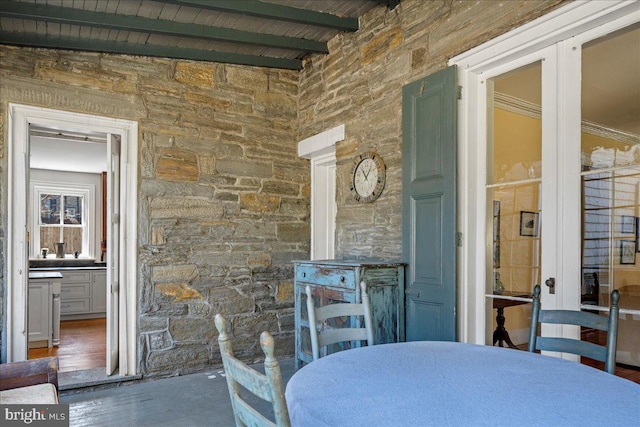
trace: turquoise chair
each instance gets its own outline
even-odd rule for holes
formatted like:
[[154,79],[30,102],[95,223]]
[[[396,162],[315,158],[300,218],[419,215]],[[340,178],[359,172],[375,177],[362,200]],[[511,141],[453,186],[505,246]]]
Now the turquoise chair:
[[[369,346],[374,345],[373,328],[366,283],[363,280],[360,284],[361,290],[361,303],[340,303],[330,304],[319,307],[315,306],[311,288],[307,285],[305,290],[307,297],[307,310],[309,318],[310,337],[313,356],[313,361],[318,360],[321,356],[321,348],[332,346],[339,343],[345,343],[359,341],[366,341]],[[348,317],[352,318],[363,317],[363,327],[344,327],[332,328],[325,326],[331,321],[329,320],[343,317]]]
[[[221,315],[216,313],[215,324],[219,334],[218,340],[233,410],[237,427],[251,426],[280,427],[290,427],[290,423],[279,364],[274,355],[274,340],[268,331],[261,332],[260,343],[265,356],[264,366],[265,374],[258,372],[234,357],[231,342],[226,332],[226,319]],[[266,401],[271,402],[275,418],[275,423],[256,410],[243,398],[240,386],[244,387],[248,391]]]
[[[605,371],[614,375],[619,311],[618,303],[620,296],[618,289],[611,292],[611,304],[608,318],[597,314],[582,311],[560,310],[540,310],[540,285],[535,285],[534,291],[529,340],[528,351],[533,352],[537,350],[572,353],[599,361],[605,362]],[[543,337],[537,335],[538,323],[575,325],[607,332],[607,340],[605,346],[576,339],[557,337]]]

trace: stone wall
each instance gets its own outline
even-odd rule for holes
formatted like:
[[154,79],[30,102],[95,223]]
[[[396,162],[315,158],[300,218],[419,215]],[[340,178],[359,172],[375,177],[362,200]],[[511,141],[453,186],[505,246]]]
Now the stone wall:
[[[401,255],[401,86],[446,67],[448,59],[556,8],[564,0],[452,1],[403,0],[394,11],[378,6],[361,19],[361,28],[356,34],[341,34],[329,42],[329,56],[310,55],[301,72],[147,58],[0,47],[0,120],[6,120],[7,101],[136,120],[140,121],[139,294],[139,356],[141,373],[155,375],[175,374],[219,362],[212,316],[219,311],[231,317],[237,354],[245,360],[261,358],[256,336],[265,328],[275,333],[279,354],[293,354],[292,259],[309,257],[309,166],[296,156],[296,143],[301,139],[345,123],[346,139],[337,146],[337,214],[336,255],[341,258],[380,257],[398,261]],[[353,156],[369,149],[381,154],[387,165],[387,185],[381,197],[372,204],[357,204],[347,186]],[[1,121],[0,155],[5,156],[6,125]],[[5,197],[0,241],[6,229]]]
[[[218,311],[229,318],[238,355],[249,362],[263,357],[257,338],[263,329],[273,332],[279,354],[293,355],[293,330],[292,259],[309,258],[309,164],[296,156],[298,72],[198,62],[0,46],[0,113],[2,128],[0,146],[3,162],[2,183],[6,183],[7,106],[10,102],[139,121],[138,256],[138,352],[140,373],[150,375],[172,375],[220,363],[213,317]],[[6,201],[3,196],[1,241],[6,231]]]
[[[397,8],[390,11],[383,7],[375,8],[360,20],[361,29],[353,34],[341,34],[329,42],[329,56],[314,55],[308,58],[301,73],[299,106],[301,139],[344,123],[346,138],[337,144],[337,206],[336,257],[343,258],[380,257],[399,261],[401,256],[402,147],[401,108],[402,86],[445,68],[450,58],[544,14],[562,4],[562,0],[444,1],[402,0]],[[387,164],[387,183],[381,197],[372,204],[360,204],[352,197],[349,187],[352,159],[363,151],[377,151]]]

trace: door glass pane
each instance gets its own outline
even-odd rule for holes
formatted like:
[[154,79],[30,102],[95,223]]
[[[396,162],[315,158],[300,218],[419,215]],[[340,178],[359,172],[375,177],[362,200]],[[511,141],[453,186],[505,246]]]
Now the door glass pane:
[[581,158],[583,171],[640,164],[640,147],[639,143],[640,127],[640,57],[640,24],[636,24],[584,45],[582,53],[582,113]]
[[534,285],[540,283],[540,258],[539,183],[529,183],[525,184],[517,184],[489,190],[494,202],[497,207],[497,214],[494,221],[497,225],[495,236],[492,236],[493,258],[493,279],[489,284],[487,292],[496,294],[531,293]]
[[[640,136],[640,48],[640,25],[636,24],[584,45],[582,51],[582,119],[581,142],[582,186],[582,257],[581,300],[583,309],[592,308],[604,316],[609,305],[611,290],[618,289],[621,295],[620,308],[637,312],[625,313],[620,316],[617,349],[617,362],[640,367],[640,319],[640,271]],[[582,338],[588,341],[599,341],[601,337],[583,331]]]
[[488,174],[487,180],[488,184],[511,182],[541,177],[542,140],[541,111],[541,62],[537,62],[491,79],[488,83],[489,95],[488,126],[489,134],[487,139],[488,145]]
[[487,344],[526,348],[531,304],[523,300],[530,297],[534,285],[540,283],[540,258],[541,214],[540,195],[542,146],[541,103],[541,63],[537,62],[488,80],[487,167],[487,271],[486,286],[487,302],[486,306],[487,324],[492,329],[487,331]]

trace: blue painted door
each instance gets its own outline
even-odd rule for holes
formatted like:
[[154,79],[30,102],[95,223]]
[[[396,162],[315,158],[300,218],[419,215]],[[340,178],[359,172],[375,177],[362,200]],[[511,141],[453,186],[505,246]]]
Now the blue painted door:
[[402,121],[403,131],[403,261],[407,263],[406,280],[406,341],[425,340],[456,341],[456,165],[456,102],[457,98],[456,67],[450,67],[403,87]]

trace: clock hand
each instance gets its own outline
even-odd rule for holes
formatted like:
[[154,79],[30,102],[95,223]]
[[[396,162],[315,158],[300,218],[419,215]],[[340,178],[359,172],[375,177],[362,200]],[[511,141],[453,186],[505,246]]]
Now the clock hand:
[[368,173],[363,170],[365,169],[362,169],[362,173],[365,179],[365,181],[368,181]]

